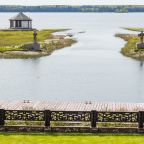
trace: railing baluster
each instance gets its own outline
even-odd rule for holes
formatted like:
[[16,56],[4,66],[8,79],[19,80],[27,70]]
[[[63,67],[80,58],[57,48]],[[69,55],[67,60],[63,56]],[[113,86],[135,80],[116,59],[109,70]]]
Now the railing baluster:
[[91,126],[92,128],[96,127],[97,117],[97,111],[93,110],[91,112]]
[[0,109],[0,126],[4,126],[5,122],[5,110],[4,109]]
[[50,127],[51,115],[51,111],[49,110],[45,110],[45,125],[46,127]]
[[143,111],[139,111],[138,116],[138,128],[141,129],[143,128],[143,125],[144,113]]

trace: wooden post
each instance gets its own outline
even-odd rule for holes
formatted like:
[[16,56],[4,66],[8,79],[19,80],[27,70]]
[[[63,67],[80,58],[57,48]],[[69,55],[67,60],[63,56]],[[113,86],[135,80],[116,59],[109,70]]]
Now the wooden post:
[[45,125],[46,127],[50,127],[51,115],[51,114],[50,110],[45,110]]
[[144,116],[144,112],[140,111],[139,110],[138,117],[138,128],[141,129],[143,128],[143,124]]
[[97,117],[97,111],[93,110],[91,112],[91,127],[94,128],[96,127]]
[[0,109],[0,126],[4,126],[5,121],[5,117],[4,119],[5,115],[5,110],[4,109]]

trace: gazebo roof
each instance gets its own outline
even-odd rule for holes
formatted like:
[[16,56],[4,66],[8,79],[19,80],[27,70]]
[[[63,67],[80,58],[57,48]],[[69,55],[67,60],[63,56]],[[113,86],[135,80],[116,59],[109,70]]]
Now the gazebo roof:
[[27,16],[21,12],[19,13],[15,16],[9,19],[10,20],[23,20],[32,21],[32,19]]

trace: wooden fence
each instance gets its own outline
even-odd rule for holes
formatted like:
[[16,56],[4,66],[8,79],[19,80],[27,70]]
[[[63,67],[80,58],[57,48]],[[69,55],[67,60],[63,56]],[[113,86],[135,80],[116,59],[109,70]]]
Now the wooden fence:
[[144,118],[144,113],[143,111],[135,112],[112,112],[94,111],[95,110],[89,111],[52,111],[48,110],[40,111],[32,110],[34,111],[28,110],[8,110],[0,109],[0,126],[4,126],[5,125],[5,121],[31,121],[35,122],[36,121],[40,121],[45,122],[45,127],[49,127],[52,126],[49,124],[53,121],[64,122],[90,122],[92,128],[96,128],[98,122],[103,123],[113,122],[126,123],[138,123],[138,128],[141,129],[143,128]]

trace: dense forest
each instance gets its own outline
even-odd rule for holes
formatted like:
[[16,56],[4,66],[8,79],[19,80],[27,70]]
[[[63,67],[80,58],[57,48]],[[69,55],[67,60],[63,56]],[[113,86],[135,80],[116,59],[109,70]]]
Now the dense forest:
[[136,12],[144,12],[144,5],[136,5],[138,6],[134,5],[127,6],[117,5],[113,5],[109,6],[103,5],[99,6],[101,5],[89,6],[91,5],[83,6],[67,6],[63,5],[59,6],[58,5],[48,6],[20,6],[4,5],[5,6],[1,5],[0,5],[0,12],[21,12],[19,11],[24,12],[114,12],[119,13]]

